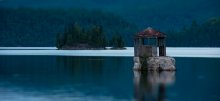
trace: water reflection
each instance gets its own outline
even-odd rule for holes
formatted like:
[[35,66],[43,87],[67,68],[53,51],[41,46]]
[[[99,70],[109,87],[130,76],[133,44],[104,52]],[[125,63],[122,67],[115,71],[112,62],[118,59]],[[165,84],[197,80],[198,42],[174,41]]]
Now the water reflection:
[[56,57],[57,61],[56,59],[56,64],[61,68],[65,69],[67,71],[64,71],[68,73],[74,78],[86,79],[85,78],[89,79],[88,76],[89,75],[95,79],[99,78],[101,77],[103,73],[102,73],[104,66],[105,60],[104,58],[96,57],[91,58],[89,57]]
[[158,72],[136,71],[134,71],[134,93],[135,101],[164,101],[166,98],[166,88],[168,85],[172,85],[175,81],[175,72],[168,71]]
[[62,57],[28,56],[15,56],[9,57],[5,56],[0,58],[0,99],[11,101],[21,101],[16,99],[21,97],[22,101],[31,101],[35,100],[46,101],[76,101],[80,100],[85,101],[89,100],[102,101],[107,100],[111,101],[124,100],[131,100],[133,96],[132,80],[131,78],[133,77],[131,68],[126,68],[132,66],[132,58],[123,58],[101,57]]
[[0,56],[0,101],[80,101],[130,101],[134,100],[139,101],[148,100],[155,101],[159,100],[182,101],[220,101],[219,87],[220,83],[219,77],[220,65],[220,59],[196,58],[176,58],[177,62],[176,65],[178,68],[178,73],[172,72],[133,72],[132,68],[133,64],[133,58],[129,58],[125,57],[121,58],[117,57],[70,57],[38,56]]

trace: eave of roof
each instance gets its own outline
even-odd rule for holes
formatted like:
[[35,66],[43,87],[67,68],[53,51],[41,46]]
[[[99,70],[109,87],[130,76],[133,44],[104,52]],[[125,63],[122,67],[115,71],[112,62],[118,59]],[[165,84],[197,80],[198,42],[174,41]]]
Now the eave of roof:
[[148,28],[141,32],[137,33],[138,34],[134,37],[137,38],[158,38],[156,37],[160,38],[164,38],[167,36],[165,34],[154,29],[150,27],[148,27]]

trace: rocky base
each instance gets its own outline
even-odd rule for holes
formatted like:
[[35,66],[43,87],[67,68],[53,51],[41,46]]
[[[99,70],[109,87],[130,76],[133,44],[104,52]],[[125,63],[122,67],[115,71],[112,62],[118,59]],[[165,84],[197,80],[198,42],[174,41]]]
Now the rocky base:
[[176,70],[175,65],[175,59],[171,57],[164,56],[160,56],[158,57],[150,57],[146,58],[134,57],[134,70],[141,70],[156,71],[174,71]]

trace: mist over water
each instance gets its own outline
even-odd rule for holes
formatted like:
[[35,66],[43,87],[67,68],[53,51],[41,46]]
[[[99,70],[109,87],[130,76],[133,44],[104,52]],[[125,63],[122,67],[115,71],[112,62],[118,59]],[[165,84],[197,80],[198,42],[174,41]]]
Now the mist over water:
[[[122,57],[133,57],[134,55],[134,48],[132,47],[125,47],[128,49],[122,50],[56,50],[56,48],[54,47],[0,47],[0,55],[35,55],[56,56],[102,56],[107,57],[105,56]],[[194,47],[189,48],[183,47],[184,48],[178,47],[168,47],[167,50],[167,56],[180,57],[197,57],[216,58],[220,58],[220,48],[192,48]]]

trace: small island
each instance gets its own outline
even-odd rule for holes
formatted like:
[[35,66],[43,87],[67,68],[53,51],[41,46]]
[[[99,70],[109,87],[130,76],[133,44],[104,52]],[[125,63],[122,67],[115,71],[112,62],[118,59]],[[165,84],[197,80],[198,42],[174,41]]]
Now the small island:
[[56,37],[56,47],[61,50],[99,50],[108,49],[105,47],[110,46],[111,48],[109,49],[117,49],[115,50],[123,49],[127,49],[123,46],[125,46],[124,40],[121,35],[117,33],[110,38],[111,39],[106,38],[105,32],[103,30],[102,26],[96,25],[91,26],[93,27],[87,28],[83,28],[76,23],[74,24],[68,25],[68,27],[66,27],[64,33],[58,33]]

